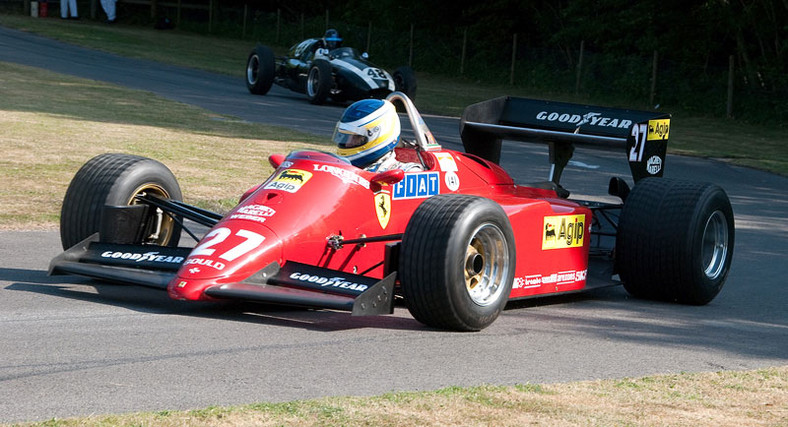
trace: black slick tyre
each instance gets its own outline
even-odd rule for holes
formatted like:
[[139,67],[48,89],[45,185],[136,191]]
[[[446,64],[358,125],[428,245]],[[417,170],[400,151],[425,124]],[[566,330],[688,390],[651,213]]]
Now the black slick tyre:
[[707,304],[719,293],[729,273],[734,247],[734,220],[732,208],[728,197],[722,188],[713,184],[688,182],[657,178],[646,178],[637,183],[627,198],[621,214],[616,243],[616,263],[621,278],[627,291],[635,297],[697,305]]
[[246,84],[249,91],[253,94],[264,95],[271,89],[275,76],[275,62],[273,52],[266,46],[258,45],[250,54],[247,61],[246,74]]
[[305,91],[310,103],[315,104],[323,104],[329,96],[333,83],[331,64],[327,61],[321,59],[314,61],[308,73]]
[[402,240],[398,273],[408,309],[415,319],[431,327],[460,331],[478,331],[490,325],[498,316],[504,307],[511,291],[516,259],[513,232],[508,218],[500,205],[488,199],[466,195],[440,195],[428,199],[417,208],[407,226]]
[[413,101],[415,99],[417,87],[417,79],[414,70],[408,66],[402,66],[397,68],[392,75],[395,85],[395,90],[402,92]]
[[[128,154],[108,153],[94,157],[82,166],[72,180],[66,192],[61,209],[60,228],[61,240],[64,250],[69,248],[100,230],[102,213],[105,205],[116,206],[125,206],[135,204],[135,196],[139,194],[150,194],[163,198],[182,200],[182,194],[176,179],[170,170],[160,162],[147,158]],[[147,214],[150,218],[143,243],[156,244],[162,246],[177,246],[180,236],[181,226],[170,217],[156,209],[150,208]]]

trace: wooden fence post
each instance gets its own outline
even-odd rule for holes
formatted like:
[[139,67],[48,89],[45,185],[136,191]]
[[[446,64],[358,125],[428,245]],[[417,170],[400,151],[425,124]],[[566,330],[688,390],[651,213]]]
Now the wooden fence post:
[[371,41],[372,21],[369,21],[368,25],[368,29],[367,38],[366,48],[365,52],[369,53],[370,49]]
[[278,44],[280,40],[281,17],[281,9],[278,8],[277,11],[276,32],[276,43]]
[[182,4],[181,0],[178,0],[177,3],[176,22],[176,26],[178,26],[179,27],[181,23],[181,16]]
[[410,29],[410,34],[409,53],[408,66],[412,67],[413,59],[413,55],[414,35],[414,24],[411,24]]
[[584,55],[584,40],[581,40],[577,70],[576,80],[575,95],[578,95],[581,83],[581,79],[583,63]]
[[654,49],[653,56],[652,73],[651,80],[650,97],[649,104],[652,108],[654,105],[655,94],[656,86],[657,75],[658,63],[658,51]]
[[730,54],[729,59],[729,66],[728,87],[727,94],[726,115],[729,119],[733,118],[732,106],[733,102],[733,96],[734,74],[734,56]]
[[464,67],[466,55],[467,37],[467,27],[464,29],[462,49],[461,54],[460,75],[464,74]]
[[209,25],[208,32],[211,33],[212,33],[212,29],[213,9],[213,0],[209,0]]
[[326,9],[325,22],[325,30],[323,31],[327,31],[329,28],[329,9]]
[[517,34],[515,33],[513,37],[513,41],[512,58],[510,76],[510,85],[514,85],[515,64],[516,60],[517,44]]
[[242,38],[246,38],[246,32],[248,16],[248,3],[245,3],[244,6],[243,18],[242,33]]

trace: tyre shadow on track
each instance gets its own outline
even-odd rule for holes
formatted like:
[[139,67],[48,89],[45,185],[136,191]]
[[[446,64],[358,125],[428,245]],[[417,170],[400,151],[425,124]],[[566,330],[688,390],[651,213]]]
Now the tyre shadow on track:
[[430,329],[411,318],[405,309],[397,308],[394,315],[384,316],[352,316],[348,313],[343,312],[248,302],[190,302],[171,300],[164,291],[139,286],[115,284],[74,276],[68,276],[68,281],[64,281],[62,276],[47,276],[46,271],[20,269],[0,268],[0,281],[11,283],[0,290],[27,292],[31,293],[113,306],[155,315],[182,315],[238,322],[258,323],[273,326],[292,327],[318,331],[328,332],[367,328],[402,330],[425,330]]

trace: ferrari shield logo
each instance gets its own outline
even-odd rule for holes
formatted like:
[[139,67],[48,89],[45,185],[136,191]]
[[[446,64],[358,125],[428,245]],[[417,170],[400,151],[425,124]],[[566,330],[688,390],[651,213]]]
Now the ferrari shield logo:
[[389,193],[385,192],[381,192],[376,194],[374,198],[375,206],[377,217],[382,229],[386,228],[389,222],[391,211],[391,197]]

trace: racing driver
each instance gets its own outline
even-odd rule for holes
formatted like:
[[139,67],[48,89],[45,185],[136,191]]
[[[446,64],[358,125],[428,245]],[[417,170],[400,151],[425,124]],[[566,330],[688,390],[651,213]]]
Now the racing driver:
[[381,172],[396,169],[401,169],[406,172],[423,170],[422,164],[417,163],[397,161],[395,149],[400,143],[400,121],[394,105],[387,100],[373,99],[364,99],[351,104],[344,112],[334,131],[333,140],[338,145],[338,154],[346,159],[355,166],[373,172]]

